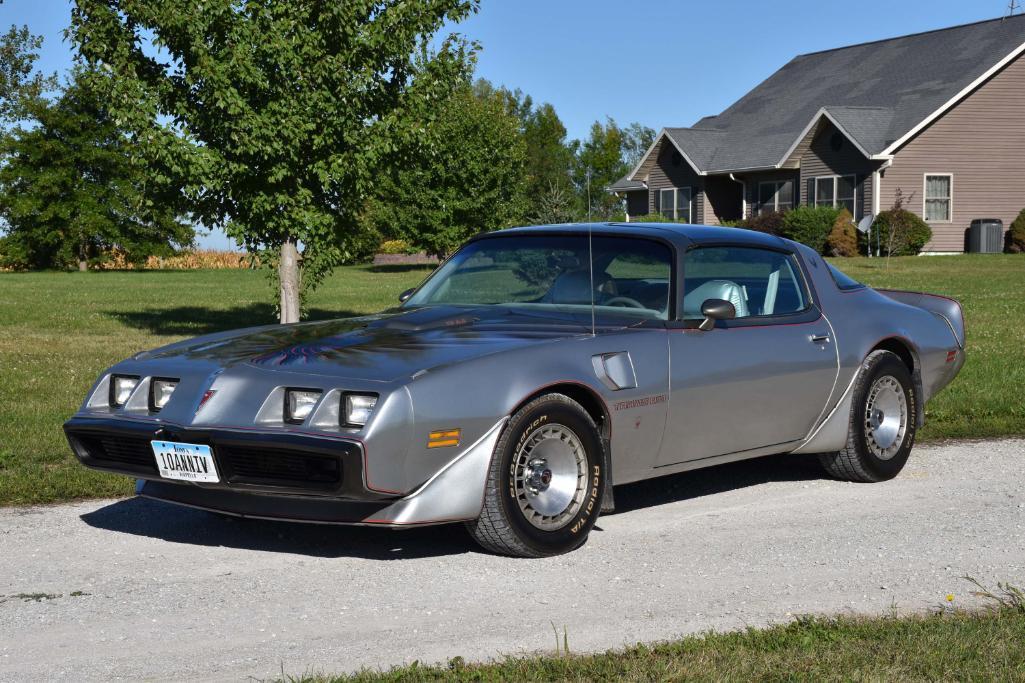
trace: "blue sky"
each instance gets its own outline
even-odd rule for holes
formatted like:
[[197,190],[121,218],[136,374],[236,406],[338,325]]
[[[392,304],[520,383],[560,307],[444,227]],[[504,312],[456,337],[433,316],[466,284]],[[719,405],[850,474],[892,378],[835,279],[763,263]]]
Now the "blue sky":
[[[1002,16],[1007,10],[1007,0],[860,0],[854,3],[831,0],[779,0],[769,3],[746,0],[654,0],[643,2],[600,0],[483,0],[481,12],[452,29],[482,43],[477,74],[498,84],[521,88],[539,102],[552,102],[572,137],[585,137],[590,123],[608,116],[623,124],[638,121],[653,128],[689,125],[704,115],[718,113],[797,54]],[[10,0],[0,5],[0,25],[25,24],[45,39],[40,65],[46,71],[61,71],[71,64],[71,49],[61,36],[70,19],[70,4],[61,0]],[[202,240],[204,247],[229,248],[224,236],[212,235]]]

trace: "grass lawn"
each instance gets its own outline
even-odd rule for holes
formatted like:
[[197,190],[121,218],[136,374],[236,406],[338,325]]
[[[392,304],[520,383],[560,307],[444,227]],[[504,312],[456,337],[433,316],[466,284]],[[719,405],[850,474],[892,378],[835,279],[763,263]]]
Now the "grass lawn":
[[[100,371],[135,352],[199,334],[274,321],[271,288],[264,272],[234,270],[174,271],[0,274],[0,504],[26,504],[90,497],[128,495],[133,488],[130,479],[91,472],[75,464],[59,425],[75,411]],[[965,306],[968,329],[968,361],[959,378],[929,405],[928,421],[919,438],[985,437],[1025,433],[1025,354],[1025,257],[996,255],[892,259],[855,259],[839,262],[840,267],[869,284],[935,292],[959,298]],[[420,268],[362,266],[338,269],[311,298],[311,317],[324,318],[371,312],[395,305],[398,293],[420,281],[429,270]]]
[[744,681],[856,681],[1025,680],[1025,610],[1006,608],[982,613],[945,612],[926,616],[865,618],[803,618],[786,625],[738,632],[709,634],[651,646],[640,645],[624,650],[584,656],[543,656],[512,658],[491,664],[469,665],[456,658],[446,666],[413,665],[384,672],[367,671],[352,676],[332,677],[307,676],[288,680],[315,683],[354,681],[550,681],[665,681],[688,680],[711,681],[731,680]]

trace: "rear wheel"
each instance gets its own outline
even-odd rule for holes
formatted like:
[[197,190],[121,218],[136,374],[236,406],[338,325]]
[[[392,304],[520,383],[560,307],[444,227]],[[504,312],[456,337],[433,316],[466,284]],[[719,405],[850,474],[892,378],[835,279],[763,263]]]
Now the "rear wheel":
[[913,446],[916,432],[917,400],[911,374],[899,357],[889,351],[875,351],[866,358],[854,387],[847,446],[839,452],[820,455],[820,460],[827,471],[836,478],[860,482],[876,482],[891,479],[901,471],[908,459]]
[[483,509],[480,518],[466,525],[475,540],[487,549],[500,554],[524,557],[540,557],[560,554],[574,549],[584,542],[600,511],[604,486],[604,477],[601,439],[593,419],[578,403],[561,394],[547,394],[532,401],[515,413],[506,426],[496,446],[489,472]]

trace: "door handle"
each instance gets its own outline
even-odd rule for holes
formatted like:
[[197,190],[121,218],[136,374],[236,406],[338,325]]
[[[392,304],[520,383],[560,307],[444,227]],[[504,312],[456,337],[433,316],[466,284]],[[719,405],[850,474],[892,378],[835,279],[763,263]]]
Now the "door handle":
[[828,334],[815,334],[810,337],[810,342],[817,344],[826,344],[830,342],[830,338]]

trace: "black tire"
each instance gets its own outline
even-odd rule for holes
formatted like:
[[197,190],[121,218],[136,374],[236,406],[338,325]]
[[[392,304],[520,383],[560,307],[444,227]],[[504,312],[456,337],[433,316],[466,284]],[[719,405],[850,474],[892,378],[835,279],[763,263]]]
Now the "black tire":
[[[838,479],[856,482],[878,482],[892,479],[902,470],[910,455],[916,437],[918,404],[911,373],[899,357],[889,351],[874,351],[866,357],[854,386],[847,444],[840,452],[820,454],[820,461],[828,473]],[[906,419],[902,430],[887,449],[874,441],[872,416],[868,414],[869,402],[873,387],[892,387],[892,394],[903,393]],[[899,390],[892,383],[888,380],[895,380]]]
[[[476,541],[486,549],[499,554],[532,558],[556,555],[571,551],[584,543],[600,512],[605,485],[604,461],[601,438],[593,419],[578,403],[564,395],[551,393],[532,400],[511,417],[496,445],[488,475],[482,514],[466,526]],[[557,428],[563,435],[572,434],[581,448],[573,450],[576,470],[575,493],[562,513],[547,518],[532,509],[524,510],[520,501],[529,506],[527,494],[517,494],[517,481],[526,482],[526,478],[516,479],[526,456],[521,451],[528,439],[542,438],[549,428]],[[553,482],[551,470],[546,469],[549,482]],[[538,524],[553,525],[548,529],[538,528]],[[575,455],[583,450],[583,460]],[[587,467],[581,473],[580,468],[585,462]]]

